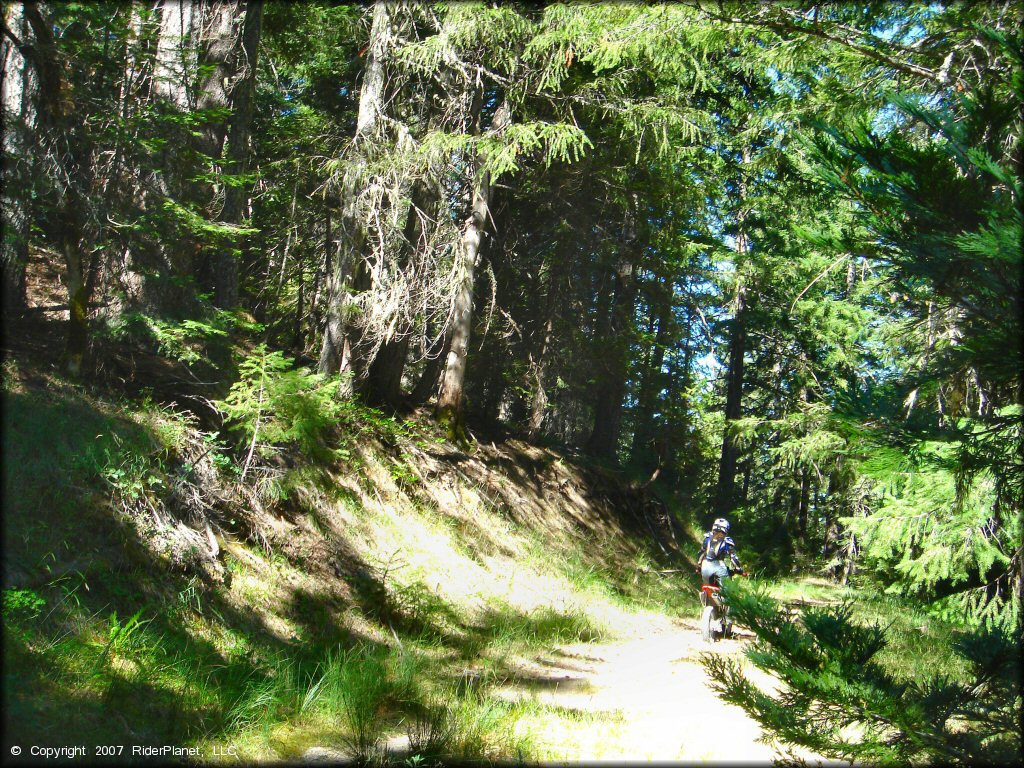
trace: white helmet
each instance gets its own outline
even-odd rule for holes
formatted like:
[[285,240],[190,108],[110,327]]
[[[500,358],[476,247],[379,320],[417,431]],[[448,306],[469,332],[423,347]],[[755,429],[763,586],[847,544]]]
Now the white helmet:
[[730,524],[726,519],[722,518],[717,518],[714,522],[712,526],[712,532],[716,531],[720,531],[725,534],[729,534]]

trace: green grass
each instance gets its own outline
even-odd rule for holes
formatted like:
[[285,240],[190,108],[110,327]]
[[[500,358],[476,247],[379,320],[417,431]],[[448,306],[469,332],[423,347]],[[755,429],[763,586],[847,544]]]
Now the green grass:
[[905,598],[895,598],[867,588],[859,591],[854,601],[854,618],[865,623],[876,623],[888,628],[886,635],[888,643],[877,659],[894,676],[907,682],[941,676],[966,684],[971,683],[967,662],[952,649],[960,630],[951,624],[929,614],[920,606]]
[[524,612],[506,605],[490,606],[470,629],[480,645],[527,651],[536,651],[549,648],[554,644],[598,641],[608,634],[605,629],[597,625],[581,610],[571,608],[562,612],[548,606],[543,606],[531,612]]
[[908,682],[938,675],[965,683],[969,683],[967,663],[952,650],[958,631],[953,625],[927,613],[924,607],[916,605],[911,599],[889,596],[869,584],[845,587],[822,580],[804,577],[767,582],[768,595],[784,603],[797,603],[804,600],[831,603],[851,602],[853,620],[863,624],[878,624],[886,629],[887,645],[876,658],[890,674]]

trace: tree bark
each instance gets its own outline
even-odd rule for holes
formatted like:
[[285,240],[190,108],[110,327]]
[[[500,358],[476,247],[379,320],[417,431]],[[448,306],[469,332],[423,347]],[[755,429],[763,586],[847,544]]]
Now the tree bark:
[[39,91],[38,124],[50,145],[45,148],[50,166],[47,175],[54,185],[56,204],[54,215],[55,239],[65,261],[65,280],[69,303],[69,320],[67,329],[65,366],[72,377],[80,374],[88,340],[87,312],[89,297],[87,291],[87,246],[85,239],[86,191],[90,188],[93,172],[88,136],[84,134],[77,115],[73,89],[65,69],[66,62],[58,50],[54,36],[54,25],[39,4],[24,4],[24,13],[35,42],[33,65],[38,75]]
[[665,384],[665,376],[662,370],[666,350],[671,341],[672,308],[671,303],[671,286],[659,283],[656,293],[657,299],[655,340],[640,384],[631,454],[631,461],[646,470],[653,470],[652,459],[658,460],[657,451],[652,449],[652,443],[657,437],[658,429],[654,417],[657,406],[658,396]]
[[160,22],[152,86],[153,94],[171,105],[181,112],[188,112],[192,107],[189,96],[189,82],[192,77],[191,67],[187,65],[193,44],[193,23],[195,12],[193,0],[161,0],[159,4]]
[[799,475],[799,501],[797,519],[797,537],[801,550],[806,551],[807,541],[808,518],[810,495],[810,484],[806,468],[801,468]]
[[585,448],[590,455],[616,461],[623,411],[623,401],[626,393],[630,342],[633,335],[633,314],[637,289],[635,271],[639,257],[639,240],[636,228],[636,196],[627,212],[614,279],[614,297],[612,301],[604,372],[595,399],[593,428]]
[[540,434],[546,413],[548,399],[544,384],[544,376],[553,339],[554,318],[557,305],[558,291],[555,276],[556,270],[548,266],[549,284],[546,316],[541,344],[535,359],[531,359],[533,370],[534,387],[530,405],[530,413],[527,428],[527,436],[530,441],[536,440]]
[[[389,3],[384,0],[377,0],[373,8],[373,17],[367,52],[367,62],[360,94],[360,101],[350,163],[342,179],[340,235],[338,256],[329,279],[327,316],[319,364],[320,372],[326,374],[353,373],[352,348],[350,335],[346,333],[347,319],[350,304],[349,295],[353,274],[362,260],[365,232],[357,206],[357,190],[365,171],[365,145],[374,140],[384,108],[385,88],[384,63],[391,46]],[[351,385],[345,387],[351,392]]]
[[[739,229],[736,239],[736,291],[730,336],[725,415],[725,427],[714,506],[716,516],[723,516],[732,511],[736,502],[736,485],[735,478],[739,450],[730,428],[732,423],[742,417],[743,372],[747,330],[747,289],[742,271],[743,258],[750,250],[749,238],[744,228],[745,212],[742,207],[746,196],[746,184],[741,175],[739,186],[739,203],[741,207],[737,216]],[[744,149],[743,154],[743,165],[750,163],[749,149]]]
[[722,516],[730,513],[735,504],[736,490],[735,478],[739,451],[734,435],[730,431],[731,424],[742,416],[743,371],[746,342],[746,288],[740,276],[736,292],[730,336],[725,415],[725,426],[714,509],[717,516]]
[[[436,413],[440,422],[445,425],[451,438],[463,441],[467,438],[464,421],[463,397],[472,315],[476,264],[488,220],[491,195],[490,173],[480,169],[481,158],[476,159],[477,168],[470,214],[464,224],[459,262],[459,289],[455,299],[451,342],[441,383]],[[493,115],[490,133],[501,133],[509,123],[508,103],[503,103]],[[481,93],[474,111],[474,133],[480,134]]]
[[[368,368],[364,391],[371,403],[382,405],[393,410],[399,408],[403,400],[403,394],[401,384],[410,342],[409,329],[398,329],[397,337],[384,342]],[[428,208],[427,191],[420,183],[412,184],[411,199],[406,219],[398,261],[400,268],[405,270],[413,254],[420,246],[424,232],[418,211]]]
[[451,337],[450,332],[446,332],[436,339],[427,352],[426,363],[420,377],[409,398],[410,404],[415,407],[424,404],[437,393],[440,382],[440,375],[442,371],[442,363],[447,357]]
[[[245,5],[239,59],[235,66],[236,72],[230,95],[232,112],[228,137],[226,172],[235,176],[246,173],[249,169],[250,157],[249,139],[256,83],[257,59],[263,13],[263,0],[248,0]],[[232,308],[237,305],[239,297],[238,263],[233,252],[222,245],[215,253],[213,260],[214,286],[214,302],[219,308]],[[226,187],[222,219],[226,224],[241,225],[248,190],[233,182]]]
[[[4,315],[8,317],[21,314],[27,303],[25,275],[28,262],[30,230],[32,211],[30,190],[34,164],[34,151],[31,140],[37,125],[36,105],[38,83],[36,74],[11,39],[4,35],[0,49],[3,64],[2,95],[3,150],[2,183],[2,251],[0,257],[2,272],[2,299]],[[4,24],[22,40],[26,40],[28,28],[22,3],[9,3],[4,10]]]
[[[196,97],[196,111],[201,112],[216,110],[225,112],[230,108],[232,83],[237,73],[241,35],[239,29],[243,22],[244,9],[241,0],[208,0],[200,6],[202,10],[199,37],[199,63],[202,74],[198,85]],[[228,130],[228,122],[224,117],[217,116],[211,119],[204,120],[195,142],[197,148],[209,157],[220,159]]]
[[[128,304],[147,313],[174,314],[192,298],[186,286],[193,273],[193,265],[199,244],[191,233],[158,211],[165,200],[188,201],[197,197],[196,184],[189,180],[201,170],[179,147],[189,145],[193,140],[186,128],[178,127],[168,134],[166,143],[148,158],[142,171],[138,206],[150,217],[157,230],[155,236],[139,243],[130,251],[126,270],[121,279],[128,292]],[[158,16],[149,94],[158,114],[187,115],[195,108],[196,53],[200,11],[197,0],[159,0],[155,7]],[[139,97],[130,91],[124,95],[129,102]]]

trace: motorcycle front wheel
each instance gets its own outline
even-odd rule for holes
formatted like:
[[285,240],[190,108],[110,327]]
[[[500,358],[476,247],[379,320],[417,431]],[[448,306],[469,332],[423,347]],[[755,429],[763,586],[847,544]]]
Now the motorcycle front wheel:
[[715,613],[715,609],[713,605],[705,605],[701,619],[702,636],[704,641],[709,643],[714,640],[713,624],[716,620]]

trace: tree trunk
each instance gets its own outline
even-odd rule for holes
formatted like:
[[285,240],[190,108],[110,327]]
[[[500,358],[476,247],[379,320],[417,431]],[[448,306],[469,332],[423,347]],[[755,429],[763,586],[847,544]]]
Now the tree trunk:
[[440,375],[442,371],[442,363],[447,357],[451,337],[450,332],[446,332],[435,340],[428,350],[424,369],[409,398],[410,404],[415,407],[425,403],[437,393],[440,382]]
[[[440,422],[445,425],[452,439],[466,440],[463,397],[472,315],[476,263],[489,216],[491,189],[489,172],[479,170],[480,162],[478,157],[476,164],[478,170],[474,186],[470,215],[464,223],[459,262],[459,286],[454,305],[454,318],[450,346],[441,383],[436,413]],[[510,122],[508,103],[503,103],[494,114],[489,132],[496,134],[502,132]],[[474,116],[474,134],[480,134],[481,99],[478,95]]]
[[[32,213],[30,188],[33,176],[34,152],[31,142],[37,124],[35,103],[38,84],[36,74],[11,40],[5,35],[2,40],[3,79],[2,112],[4,161],[2,168],[2,250],[0,256],[2,271],[2,300],[5,317],[19,314],[26,308],[26,285],[25,280]],[[4,10],[4,24],[24,42],[28,28],[21,3],[9,3]]]
[[[733,422],[742,417],[743,374],[746,339],[747,289],[742,272],[743,257],[749,252],[750,246],[747,234],[743,227],[746,213],[742,208],[736,217],[740,227],[736,239],[736,291],[730,335],[725,415],[725,428],[714,505],[715,516],[723,516],[732,511],[736,502],[736,485],[735,478],[739,450],[730,428]],[[742,207],[746,194],[746,184],[741,175],[739,186],[739,203]],[[743,151],[743,163],[747,164],[750,158],[749,149]]]
[[159,3],[160,23],[152,87],[154,95],[172,105],[180,112],[184,113],[191,110],[188,85],[192,75],[191,69],[187,64],[194,37],[193,22],[195,13],[193,0],[163,0]]
[[716,515],[721,516],[730,512],[735,504],[735,476],[739,451],[734,437],[730,430],[731,424],[742,416],[742,399],[744,358],[746,342],[745,312],[746,308],[746,289],[742,282],[737,287],[732,324],[730,331],[729,360],[725,411],[726,429],[723,441],[715,503]]
[[[198,246],[196,238],[188,231],[158,212],[165,200],[190,201],[196,196],[196,183],[189,180],[202,170],[189,154],[178,151],[193,141],[186,127],[177,127],[167,136],[168,142],[147,158],[138,196],[138,206],[149,214],[157,228],[156,235],[131,249],[122,281],[127,291],[128,304],[147,313],[175,314],[192,298],[186,284],[193,274],[193,262]],[[158,114],[187,115],[194,109],[195,57],[199,12],[196,0],[160,0],[156,6],[158,16],[150,85],[150,96]],[[128,91],[125,98],[130,102],[139,97]]]
[[331,228],[331,208],[325,201],[325,218],[324,257],[322,261],[318,259],[313,281],[313,291],[309,306],[309,310],[312,320],[313,335],[312,342],[316,344],[316,332],[321,326],[321,296],[325,275],[329,275],[331,271],[331,258],[333,247]]
[[[222,169],[230,174],[244,172],[248,157],[248,136],[252,110],[252,91],[255,81],[256,59],[262,16],[262,0],[248,3],[243,0],[208,0],[202,4],[198,57],[200,75],[196,96],[196,111],[207,114],[193,143],[196,149],[215,163],[223,160]],[[209,253],[207,244],[200,241],[193,273],[200,283],[212,285],[215,305],[224,309],[236,306],[238,299],[237,262],[231,248],[225,243],[219,243]],[[225,183],[223,208],[219,212],[211,211],[211,215],[229,225],[241,222],[245,194],[241,188]],[[192,191],[194,201],[207,205],[216,198],[217,190],[201,186]],[[232,140],[228,147],[228,156],[224,156],[225,142],[230,132]],[[232,110],[230,122],[225,116]]]
[[623,401],[626,393],[630,342],[632,338],[633,315],[636,292],[635,270],[639,256],[639,238],[636,230],[635,211],[635,195],[631,207],[627,211],[614,282],[614,297],[612,301],[604,373],[595,398],[593,428],[585,449],[590,455],[611,460],[616,460],[623,412]]
[[35,41],[33,65],[38,75],[39,91],[39,126],[49,145],[45,149],[50,165],[48,175],[56,187],[56,208],[54,212],[55,238],[65,262],[65,280],[70,311],[66,342],[66,368],[73,377],[80,374],[88,340],[87,310],[88,304],[86,255],[88,248],[85,240],[86,190],[90,189],[93,173],[90,148],[87,137],[82,132],[71,86],[64,68],[64,58],[59,54],[54,37],[54,25],[51,19],[45,18],[40,4],[24,4],[24,13]]
[[[249,139],[256,82],[257,58],[263,15],[263,0],[248,0],[245,6],[241,36],[240,59],[235,67],[237,71],[231,91],[232,114],[228,139],[226,172],[236,176],[248,172],[250,158]],[[213,256],[214,302],[220,308],[232,308],[237,305],[239,296],[238,264],[233,252],[222,245]],[[247,189],[231,183],[225,190],[225,200],[222,219],[226,224],[239,225],[242,221]]]
[[455,299],[451,343],[445,365],[437,407],[437,417],[448,429],[450,435],[453,439],[466,440],[466,435],[463,420],[463,393],[471,326],[476,262],[487,220],[490,186],[486,171],[475,186],[471,214],[464,224],[459,262],[459,289]]
[[[666,350],[671,341],[672,308],[671,303],[671,286],[659,283],[657,292],[656,323],[655,340],[640,384],[631,454],[631,461],[646,470],[651,470],[662,463],[657,451],[652,444],[658,436],[659,431],[654,416],[657,409],[658,396],[665,384],[665,376],[662,370]],[[652,459],[657,463],[652,465]]]
[[293,335],[292,346],[297,354],[301,354],[304,349],[304,335],[302,327],[302,323],[305,303],[304,298],[305,289],[304,260],[301,252],[297,259],[298,263],[298,277],[299,283],[293,323]]
[[[403,396],[401,384],[410,342],[409,329],[401,328],[398,332],[397,338],[389,339],[382,344],[368,369],[364,390],[371,403],[382,405],[394,410],[402,404]],[[405,270],[413,254],[420,246],[424,232],[418,211],[427,208],[427,190],[419,183],[415,183],[412,188],[409,208],[406,219],[398,262],[401,269]]]
[[[243,13],[242,5],[239,0],[209,0],[202,5],[199,45],[199,63],[201,74],[196,96],[196,111],[203,112],[215,110],[225,113],[231,106],[231,88],[239,65],[238,54]],[[196,148],[214,160],[221,158],[225,139],[228,131],[228,124],[225,118],[204,120],[195,141]],[[255,28],[258,36],[258,24]]]
[[366,166],[365,145],[374,140],[384,108],[385,89],[384,62],[390,51],[391,44],[389,4],[384,0],[377,0],[374,6],[365,73],[360,93],[360,101],[350,163],[342,181],[340,236],[338,257],[329,279],[329,291],[326,323],[319,364],[320,373],[353,373],[351,339],[346,332],[351,277],[362,260],[366,229],[357,208],[357,194]]
[[68,372],[75,377],[80,375],[88,341],[88,320],[87,316],[89,299],[88,286],[83,269],[85,260],[82,248],[82,235],[83,229],[79,211],[81,206],[68,205],[62,213],[58,239],[65,263],[69,304],[69,317],[66,364]]
[[367,377],[367,389],[368,399],[372,404],[381,405],[393,410],[398,409],[402,403],[403,397],[401,383],[410,341],[410,337],[406,335],[400,338],[384,343],[380,348],[368,370]]
[[546,412],[548,399],[544,384],[544,375],[553,338],[553,323],[556,305],[556,293],[553,283],[549,291],[548,309],[543,334],[543,339],[535,361],[533,361],[533,368],[534,388],[531,400],[527,434],[528,439],[532,441],[536,440],[540,434]]
[[859,547],[856,535],[852,532],[850,532],[847,548],[845,553],[843,573],[840,582],[842,586],[847,586],[851,578],[856,572],[856,561],[859,551]]
[[801,468],[799,475],[799,502],[797,518],[797,536],[801,550],[806,553],[807,545],[808,518],[810,495],[810,484],[806,468]]

